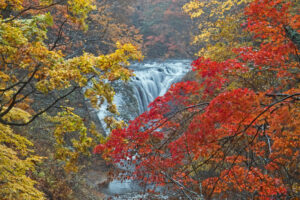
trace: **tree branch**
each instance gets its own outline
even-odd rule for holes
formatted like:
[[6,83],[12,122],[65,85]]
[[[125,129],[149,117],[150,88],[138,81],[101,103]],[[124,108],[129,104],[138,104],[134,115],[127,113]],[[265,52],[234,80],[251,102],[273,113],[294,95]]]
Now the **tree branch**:
[[35,69],[28,80],[26,81],[25,82],[18,90],[13,96],[11,99],[11,102],[9,106],[8,106],[6,110],[1,113],[0,114],[0,118],[1,118],[7,114],[14,106],[16,103],[16,99],[17,97],[22,91],[31,81],[34,77],[34,76],[38,70],[41,64],[38,64],[35,68]]
[[62,0],[57,2],[46,6],[35,6],[37,7],[30,6],[24,9],[17,14],[13,17],[3,21],[5,23],[10,22],[16,19],[22,15],[23,14],[30,10],[41,10],[46,9],[59,4],[63,3],[66,0]]
[[58,41],[61,39],[62,35],[62,30],[64,25],[67,21],[67,19],[65,19],[60,26],[58,34],[56,40],[54,42],[53,46],[49,49],[50,51],[54,50],[57,46]]
[[75,91],[75,90],[79,88],[79,86],[74,86],[70,91],[63,95],[58,98],[53,102],[45,108],[37,113],[28,121],[24,123],[20,123],[10,122],[6,121],[1,118],[0,119],[0,123],[7,125],[18,126],[24,126],[30,124],[32,122],[38,117],[42,114],[48,111],[49,110],[57,103],[61,100],[65,98]]

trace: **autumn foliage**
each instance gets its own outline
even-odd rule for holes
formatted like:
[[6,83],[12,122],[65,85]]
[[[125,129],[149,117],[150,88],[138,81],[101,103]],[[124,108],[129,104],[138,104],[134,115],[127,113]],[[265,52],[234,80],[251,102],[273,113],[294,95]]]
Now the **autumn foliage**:
[[[220,198],[239,199],[287,199],[299,197],[299,122],[299,100],[300,96],[299,83],[299,37],[300,23],[299,6],[294,1],[276,0],[255,0],[245,5],[242,26],[254,40],[253,45],[249,46],[238,45],[233,49],[230,59],[223,60],[200,57],[192,63],[192,67],[198,77],[196,81],[181,82],[174,84],[164,96],[158,98],[149,105],[149,110],[142,114],[131,122],[127,128],[113,130],[107,141],[93,149],[97,153],[102,153],[103,157],[112,163],[131,164],[136,167],[130,178],[138,179],[147,184],[154,183],[158,186],[164,186],[179,193],[177,195],[189,199],[203,198],[208,199]],[[229,1],[233,4],[239,5],[240,1]]]
[[[133,73],[127,68],[130,60],[142,60],[142,54],[128,40],[119,42],[111,38],[115,45],[109,45],[109,53],[94,55],[98,52],[89,53],[83,52],[84,48],[71,38],[84,39],[76,36],[86,33],[88,27],[87,22],[90,12],[96,9],[96,0],[62,0],[57,1],[47,0],[5,0],[0,2],[0,150],[0,199],[7,200],[41,200],[47,197],[41,190],[51,191],[52,188],[38,188],[38,183],[32,175],[36,174],[37,165],[45,160],[57,164],[67,172],[77,172],[80,168],[77,161],[84,155],[89,155],[91,150],[99,140],[100,134],[96,131],[94,126],[78,115],[68,104],[66,99],[76,92],[83,91],[82,98],[89,99],[93,107],[99,107],[105,100],[107,103],[107,109],[114,114],[118,111],[113,103],[114,91],[110,83],[117,80],[128,81]],[[42,144],[36,144],[28,139],[28,132],[34,132],[36,127],[30,125],[38,118],[43,118],[48,123],[52,123],[54,131],[52,144],[55,148],[54,152],[49,153],[52,158],[41,157],[34,152],[35,147]],[[48,127],[43,127],[37,134],[42,135]],[[49,180],[49,176],[44,173],[42,177]],[[65,187],[62,180],[60,187]],[[98,24],[100,30],[103,24]],[[49,196],[55,197],[54,192]],[[113,123],[118,127],[119,123]],[[16,127],[26,127],[21,129]],[[64,199],[68,198],[66,194]]]

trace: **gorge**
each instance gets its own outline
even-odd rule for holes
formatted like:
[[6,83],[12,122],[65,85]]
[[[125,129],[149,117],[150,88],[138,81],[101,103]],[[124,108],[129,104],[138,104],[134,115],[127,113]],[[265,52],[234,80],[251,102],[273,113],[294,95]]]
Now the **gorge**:
[[[134,118],[148,109],[147,106],[151,102],[157,97],[165,94],[171,85],[181,80],[186,73],[190,70],[190,60],[177,60],[173,59],[173,60],[160,61],[154,60],[145,61],[141,63],[134,63],[129,67],[134,70],[135,76],[131,78],[131,81],[126,85],[119,84],[115,85],[116,95],[114,100],[121,114],[117,119],[128,121]],[[105,188],[101,189],[101,192],[114,199],[134,199],[145,198],[145,196],[141,196],[141,194],[145,188],[141,188],[135,181],[129,180],[121,181],[114,179]],[[103,108],[98,111],[98,118],[102,121],[107,112]],[[167,198],[161,195],[157,198],[162,199]]]

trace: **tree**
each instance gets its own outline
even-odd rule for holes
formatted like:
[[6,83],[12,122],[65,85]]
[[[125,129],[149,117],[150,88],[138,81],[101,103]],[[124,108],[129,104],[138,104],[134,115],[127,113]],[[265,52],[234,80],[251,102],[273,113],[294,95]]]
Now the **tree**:
[[[37,0],[33,1],[19,0],[0,1],[0,52],[1,56],[0,61],[0,172],[0,198],[5,200],[16,199],[44,199],[44,194],[35,188],[36,182],[29,176],[35,169],[36,164],[44,159],[33,152],[31,148],[33,144],[22,133],[18,134],[14,131],[15,127],[28,126],[37,118],[47,113],[60,102],[77,90],[85,88],[85,97],[91,101],[94,107],[100,106],[103,101],[107,101],[108,105],[107,109],[114,114],[118,111],[113,103],[114,92],[110,83],[116,80],[128,81],[133,72],[127,68],[130,60],[140,60],[142,57],[139,51],[131,44],[116,44],[116,50],[110,54],[96,56],[91,53],[84,53],[78,56],[68,54],[66,41],[72,42],[64,33],[64,26],[67,25],[71,28],[80,27],[83,31],[87,29],[86,21],[90,12],[95,9],[94,0],[59,1]],[[47,117],[57,125],[54,134],[57,143],[56,154],[58,159],[64,160],[66,171],[77,171],[77,160],[81,154],[88,154],[89,150],[95,144],[84,120],[73,112],[73,108],[60,106],[61,111],[55,116],[51,115]],[[69,141],[65,140],[67,132],[74,134]],[[119,127],[121,123],[115,122],[115,126]],[[68,51],[77,52],[73,48]],[[95,132],[95,137],[100,136]],[[51,33],[48,38],[47,32]],[[54,39],[52,35],[57,35]]]
[[183,6],[183,10],[194,20],[197,28],[192,32],[194,32],[194,36],[192,44],[197,46],[201,49],[197,52],[197,56],[208,58],[217,61],[223,61],[227,59],[233,58],[236,56],[232,51],[233,48],[237,48],[243,46],[247,46],[251,45],[251,42],[249,32],[245,31],[241,26],[246,20],[244,17],[242,10],[246,3],[252,2],[248,0],[244,0],[208,1],[199,1],[195,0],[187,3]]
[[[164,185],[174,191],[178,191],[178,195],[188,199],[202,198],[209,199],[219,198],[242,199],[281,199],[297,197],[299,193],[299,179],[297,175],[299,159],[299,57],[297,44],[287,29],[292,30],[294,36],[299,34],[299,16],[297,12],[299,8],[294,1],[274,0],[255,0],[245,6],[244,15],[247,20],[242,26],[253,35],[255,42],[253,46],[233,48],[233,57],[224,60],[212,59],[200,57],[192,63],[193,70],[198,74],[198,80],[194,81],[181,82],[173,85],[163,97],[159,97],[149,105],[150,110],[144,113],[131,122],[127,128],[113,130],[107,141],[97,146],[94,151],[102,154],[105,159],[113,163],[132,163],[135,167],[134,172],[130,174],[132,178],[141,180],[145,183],[153,183],[157,185]],[[233,1],[239,4],[243,1]]]

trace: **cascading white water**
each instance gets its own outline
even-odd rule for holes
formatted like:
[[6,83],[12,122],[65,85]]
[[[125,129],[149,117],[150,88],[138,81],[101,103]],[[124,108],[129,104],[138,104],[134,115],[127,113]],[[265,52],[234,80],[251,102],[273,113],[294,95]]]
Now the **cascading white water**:
[[[135,113],[129,113],[131,119],[142,113],[148,109],[147,106],[157,97],[165,94],[171,85],[176,82],[180,81],[185,74],[190,70],[190,60],[168,60],[163,62],[153,61],[149,61],[141,63],[135,63],[129,68],[133,69],[136,76],[132,78],[128,85],[131,90],[123,91],[127,89],[121,88],[115,88],[119,90],[118,91],[115,97],[114,102],[118,107],[121,114],[131,112],[125,109],[120,110],[122,105],[126,105],[128,109],[128,105],[132,104],[135,109]],[[131,180],[120,181],[118,180],[114,180],[108,184],[108,187],[103,189],[103,192],[110,196],[112,200],[113,199],[142,199],[139,193],[143,191],[143,189],[139,187],[137,183]],[[107,112],[103,109],[101,109],[98,114],[99,117],[102,122],[104,117]],[[132,95],[132,91],[134,93],[133,97],[137,100],[132,102],[132,99],[127,97]],[[160,195],[157,199],[167,199],[167,197]],[[114,195],[119,195],[119,197],[114,197]],[[118,86],[122,88],[122,85]]]
[[155,62],[137,63],[131,66],[136,76],[132,77],[131,84],[135,94],[138,104],[140,114],[148,109],[147,107],[156,97],[164,95],[172,84],[179,81],[190,69],[190,60],[170,60],[163,62]]
[[[117,92],[114,99],[114,103],[116,104],[121,115],[117,117],[119,120],[123,120],[127,121],[137,117],[137,115],[142,113],[147,110],[147,106],[157,97],[165,94],[171,85],[172,84],[181,80],[181,79],[190,69],[191,60],[168,60],[163,62],[155,61],[149,61],[138,63],[134,63],[130,68],[134,70],[135,76],[131,78],[131,80],[127,86],[127,88],[124,87],[122,83],[118,84],[115,88]],[[98,112],[98,116],[102,123],[105,116],[110,115],[106,109],[104,104]],[[103,124],[105,130],[105,125],[103,122]],[[123,115],[126,114],[126,117]]]

